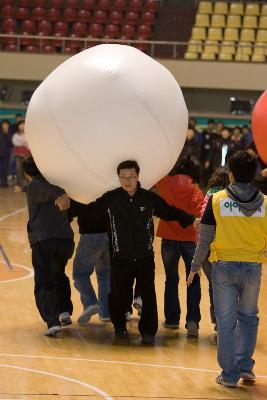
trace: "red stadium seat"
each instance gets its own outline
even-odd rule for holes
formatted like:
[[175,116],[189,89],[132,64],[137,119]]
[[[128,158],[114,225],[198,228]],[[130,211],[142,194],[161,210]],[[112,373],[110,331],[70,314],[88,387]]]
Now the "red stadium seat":
[[2,33],[16,32],[17,28],[16,20],[12,18],[7,18],[2,20]]
[[28,45],[25,47],[25,51],[29,53],[38,53],[39,51],[39,47],[36,45]]
[[50,0],[50,7],[53,8],[63,8],[64,6],[64,0]]
[[142,24],[143,25],[138,26],[138,35],[140,35],[144,38],[148,38],[147,39],[151,37],[152,31],[151,27],[150,25],[146,25]]
[[121,34],[124,36],[128,39],[133,39],[135,36],[136,30],[134,26],[129,24],[124,24],[126,25],[123,25],[121,30]]
[[1,17],[4,18],[13,18],[15,15],[15,8],[13,6],[9,5],[3,5],[1,9]]
[[157,11],[159,7],[159,1],[155,0],[145,0],[144,4],[145,6],[145,11],[146,11],[155,12],[153,13],[157,12]]
[[153,25],[155,18],[155,13],[153,13],[148,11],[144,13],[143,13],[141,18],[141,22],[145,24],[152,25]]
[[26,37],[29,35],[27,34],[23,34],[24,38],[23,36],[20,40],[20,45],[25,46],[31,46],[36,45],[37,41],[32,38]]
[[1,6],[8,5],[9,5],[13,6],[14,4],[14,0],[1,0]]
[[[77,50],[78,49],[82,47],[83,43],[82,41],[74,40],[72,40],[68,41],[70,40],[66,41],[65,46],[66,47],[70,47]],[[78,38],[80,37],[74,34],[71,34],[70,37],[77,38]]]
[[113,5],[113,10],[125,12],[123,11],[126,11],[128,4],[127,5],[127,0],[114,0]]
[[138,13],[142,11],[143,5],[143,1],[141,0],[130,0],[129,7],[129,11],[138,12]]
[[36,26],[34,21],[30,20],[25,20],[22,22],[21,33],[24,34],[33,34],[35,32]]
[[67,22],[59,21],[55,23],[54,30],[55,36],[67,36],[68,34],[68,26]]
[[123,15],[121,11],[111,11],[109,21],[111,22],[109,23],[117,24],[121,24],[123,19]]
[[72,35],[74,35],[78,37],[84,37],[87,33],[87,27],[85,23],[79,22],[75,22],[72,27]]
[[108,11],[112,9],[111,0],[98,0],[97,7],[99,10]]
[[137,25],[138,23],[139,17],[138,13],[130,11],[126,14],[125,19],[128,24]]
[[66,54],[73,54],[77,53],[77,48],[75,47],[70,46],[72,45],[67,44],[66,45],[63,52]]
[[17,47],[18,39],[15,37],[3,37],[2,39],[2,43],[5,45],[16,45]]
[[22,7],[31,7],[32,5],[32,1],[30,0],[18,0],[17,5],[17,6]]
[[18,7],[17,6],[15,15],[17,20],[21,20],[30,19],[30,12],[29,8],[23,7]]
[[18,50],[16,44],[5,44],[4,47],[4,51],[11,52],[17,52]]
[[89,32],[89,36],[94,38],[98,38],[102,36],[103,34],[103,26],[100,24],[96,23],[92,23],[91,25],[90,23]]
[[135,42],[134,47],[141,51],[145,53],[148,53],[149,49],[149,45],[145,43],[136,43]]
[[56,8],[50,8],[49,10],[48,8],[47,15],[47,20],[53,22],[60,21],[62,18],[60,9]]
[[81,8],[83,9],[90,10],[94,10],[96,7],[96,0],[82,0],[81,3]]
[[39,21],[38,25],[37,32],[38,35],[42,35],[46,36],[50,34],[51,34],[52,30],[52,23],[50,21],[44,20],[43,21]]
[[[32,0],[31,3],[32,7],[37,7],[48,8],[47,5],[47,0]],[[50,3],[49,8],[50,6],[52,7]]]
[[107,12],[102,10],[97,10],[94,12],[93,21],[96,23],[101,24],[105,24],[107,20]]
[[77,21],[78,12],[77,9],[69,8],[70,7],[63,9],[63,20],[67,22],[72,22]]
[[40,21],[46,19],[46,14],[47,12],[45,8],[40,7],[36,7],[32,9],[32,19],[36,21]]
[[114,24],[107,24],[106,26],[105,33],[105,37],[106,37],[109,36],[107,37],[114,39],[112,38],[117,38],[119,35],[119,26]]
[[68,8],[74,8],[72,9],[79,8],[80,2],[79,0],[65,0],[65,4],[64,6]]
[[42,49],[42,52],[45,53],[56,53],[56,47],[52,45],[44,45]]
[[90,10],[82,9],[81,8],[78,12],[77,20],[81,22],[88,23],[91,19],[91,14]]

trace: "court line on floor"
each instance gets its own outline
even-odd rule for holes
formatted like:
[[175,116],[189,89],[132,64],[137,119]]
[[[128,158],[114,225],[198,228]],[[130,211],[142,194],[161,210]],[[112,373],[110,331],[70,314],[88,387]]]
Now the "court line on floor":
[[[0,280],[0,284],[3,283],[7,283],[14,282],[22,280],[31,278],[34,274],[34,270],[33,269],[16,263],[12,263],[12,266],[17,266],[27,270],[30,273],[27,275],[22,277],[10,279],[4,280]],[[2,261],[0,261],[0,264],[4,264],[4,262]],[[10,273],[11,274],[13,273],[13,269]]]
[[20,208],[12,212],[7,214],[0,217],[0,222],[1,222],[8,218],[16,215],[27,210],[27,207],[22,207],[24,208]]
[[[125,365],[138,366],[150,367],[154,368],[177,369],[188,371],[205,372],[218,373],[218,370],[207,369],[199,368],[186,367],[174,365],[167,365],[155,364],[143,363],[129,362],[109,360],[88,359],[86,358],[64,357],[52,356],[29,355],[17,354],[1,354],[0,352],[0,357],[21,358],[27,358],[38,359],[36,358],[45,359],[51,359],[67,361],[78,361],[98,363],[109,364]],[[259,378],[267,379],[267,375],[255,375]]]
[[114,399],[105,392],[98,388],[94,386],[78,380],[61,375],[56,374],[44,371],[36,370],[34,369],[17,366],[2,364],[0,364],[0,367],[15,369],[17,369],[25,371],[43,375],[50,376],[73,383],[77,384],[91,390],[92,391],[98,394],[107,400],[112,400]]

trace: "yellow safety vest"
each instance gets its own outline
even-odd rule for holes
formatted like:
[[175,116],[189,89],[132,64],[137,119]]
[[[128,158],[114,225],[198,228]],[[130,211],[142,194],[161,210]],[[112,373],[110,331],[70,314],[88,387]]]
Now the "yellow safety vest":
[[266,255],[263,253],[267,251],[267,197],[264,195],[264,202],[260,209],[255,212],[252,216],[248,217],[244,215],[237,204],[230,198],[225,190],[213,194],[212,205],[214,215],[216,222],[216,231],[214,240],[211,245],[211,253],[209,258],[211,262],[222,261],[259,262],[259,263],[267,261]]

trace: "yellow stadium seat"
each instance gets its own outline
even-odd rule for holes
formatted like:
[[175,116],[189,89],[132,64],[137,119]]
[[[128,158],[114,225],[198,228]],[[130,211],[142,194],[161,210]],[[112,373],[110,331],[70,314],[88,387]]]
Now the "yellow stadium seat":
[[224,40],[229,41],[238,41],[239,39],[239,30],[236,28],[226,28],[224,31]]
[[187,48],[187,52],[192,53],[200,53],[202,50],[202,41],[194,40],[190,40]]
[[232,28],[241,28],[242,24],[241,23],[241,16],[237,15],[229,15],[227,19],[227,27]]
[[263,55],[267,55],[267,45],[266,43],[256,42],[254,48],[253,54]]
[[240,33],[240,41],[245,42],[254,42],[255,40],[255,31],[252,29],[242,29]]
[[221,61],[232,61],[233,59],[233,55],[228,53],[221,52],[220,54],[219,52],[218,60]]
[[265,55],[255,54],[254,53],[251,59],[252,62],[265,62],[266,60],[266,59]]
[[214,12],[213,10],[214,14],[216,14],[227,15],[228,13],[228,3],[224,1],[216,1],[214,5]]
[[221,53],[228,54],[235,54],[236,50],[235,42],[233,41],[223,41],[221,44]]
[[257,17],[255,16],[246,15],[245,17],[244,15],[243,22],[243,28],[247,28],[254,29],[258,28],[258,26]]
[[257,32],[257,34],[256,41],[259,42],[267,43],[267,30],[259,29]]
[[213,12],[212,6],[212,2],[210,1],[200,1],[199,4],[198,13],[203,14],[212,14]]
[[201,55],[201,60],[211,61],[216,60],[216,55],[213,53],[208,53],[210,52],[206,53],[204,51]]
[[267,4],[263,4],[261,8],[261,15],[263,16],[267,16]]
[[204,53],[211,53],[218,54],[219,52],[219,48],[218,41],[212,41],[208,40],[205,42],[204,49]]
[[267,29],[267,15],[265,16],[261,16],[259,20],[259,29]]
[[225,16],[223,15],[214,15],[216,14],[212,15],[211,21],[211,25],[212,27],[223,28],[225,27]]
[[189,60],[197,60],[198,58],[198,53],[194,52],[186,52],[184,56],[184,59]]
[[237,53],[246,54],[251,55],[252,54],[252,50],[254,48],[252,47],[251,43],[245,42],[239,42],[237,49]]
[[250,60],[250,56],[248,54],[240,53],[237,52],[235,56],[235,61],[242,62],[249,62]]
[[229,13],[235,15],[243,15],[244,13],[244,7],[243,3],[239,2],[241,3],[230,3]]
[[257,16],[260,14],[260,9],[259,4],[249,3],[246,6],[245,13],[246,15]]
[[191,39],[196,40],[205,40],[206,38],[206,29],[201,27],[193,27],[192,32]]
[[196,15],[195,26],[198,27],[209,27],[210,25],[210,18],[208,14],[198,14]]
[[222,39],[222,29],[220,28],[209,28],[208,31],[208,40],[219,41],[223,40]]

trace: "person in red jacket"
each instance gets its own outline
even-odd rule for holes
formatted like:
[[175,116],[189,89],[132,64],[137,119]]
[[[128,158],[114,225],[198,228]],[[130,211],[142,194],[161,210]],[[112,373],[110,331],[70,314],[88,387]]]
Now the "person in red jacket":
[[[168,221],[160,220],[157,231],[157,236],[162,238],[161,251],[166,277],[164,299],[164,307],[165,321],[163,324],[166,328],[177,329],[179,326],[180,315],[181,311],[178,293],[179,276],[178,271],[178,266],[181,255],[186,266],[186,278],[189,274],[196,245],[197,233],[191,225],[184,229],[177,221]],[[199,182],[200,174],[199,175],[200,168],[199,163],[191,156],[180,158],[170,174],[157,183],[156,187],[161,197],[171,205],[177,207],[198,218],[201,214],[202,205],[204,198],[202,193],[195,182]],[[201,318],[199,305],[201,297],[200,279],[196,273],[193,283],[187,289],[187,304],[186,327],[188,337],[198,337],[199,322]]]

